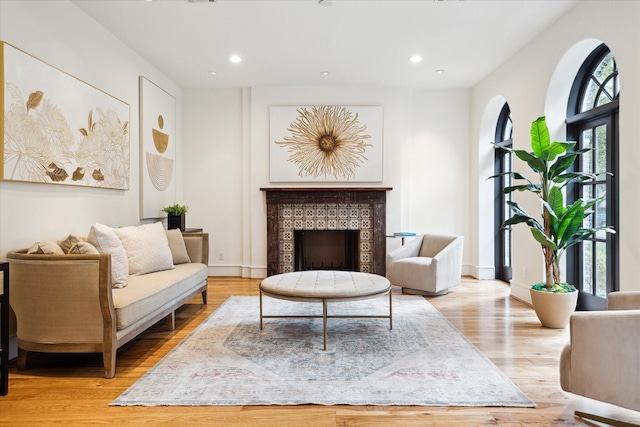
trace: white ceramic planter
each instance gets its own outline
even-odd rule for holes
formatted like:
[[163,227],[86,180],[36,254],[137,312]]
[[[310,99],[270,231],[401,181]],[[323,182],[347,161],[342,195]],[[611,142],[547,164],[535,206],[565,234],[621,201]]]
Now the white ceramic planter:
[[555,293],[539,291],[530,288],[531,299],[537,316],[543,326],[549,328],[562,329],[566,327],[569,322],[570,316],[575,310],[577,304],[578,292],[564,293]]

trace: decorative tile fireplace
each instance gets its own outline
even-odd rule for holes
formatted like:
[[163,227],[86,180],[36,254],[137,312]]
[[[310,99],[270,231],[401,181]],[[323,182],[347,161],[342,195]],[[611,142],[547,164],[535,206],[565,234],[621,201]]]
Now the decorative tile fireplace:
[[[386,192],[392,188],[260,188],[266,192],[267,212],[267,275],[271,275],[305,269],[350,269],[384,275],[385,271],[386,242],[385,238],[386,220]],[[344,262],[335,258],[335,252],[324,257],[316,254],[322,248],[305,249],[307,256],[301,254],[300,244],[305,231],[344,231],[346,235],[356,233],[355,237],[345,237],[328,250],[332,252],[341,251],[340,245],[344,245],[346,255]],[[321,237],[313,237],[318,245],[329,247],[330,232]],[[309,259],[309,253],[315,253],[313,263]]]

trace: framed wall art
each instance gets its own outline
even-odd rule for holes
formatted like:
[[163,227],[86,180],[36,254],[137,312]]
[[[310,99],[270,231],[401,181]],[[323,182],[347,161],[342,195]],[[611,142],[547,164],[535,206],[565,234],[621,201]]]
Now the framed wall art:
[[270,182],[383,182],[383,110],[381,106],[331,106],[270,106]]
[[145,77],[140,76],[139,80],[140,100],[140,146],[141,218],[146,219],[163,217],[162,208],[175,203],[176,188],[175,169],[176,139],[176,113],[175,98]]
[[2,97],[1,131],[3,135],[3,143],[0,149],[0,176],[2,180],[84,186],[129,190],[130,160],[129,121],[130,108],[128,104],[64,72],[5,42],[0,42]]

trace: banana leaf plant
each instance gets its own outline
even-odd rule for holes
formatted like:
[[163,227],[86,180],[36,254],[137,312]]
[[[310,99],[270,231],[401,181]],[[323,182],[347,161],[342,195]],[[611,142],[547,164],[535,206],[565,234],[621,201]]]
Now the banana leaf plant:
[[535,289],[556,292],[575,292],[575,287],[561,283],[559,261],[565,251],[572,246],[582,242],[599,231],[615,233],[609,226],[585,228],[585,220],[594,213],[593,207],[602,198],[580,198],[567,207],[564,202],[563,189],[569,184],[596,179],[596,174],[572,171],[571,168],[578,156],[591,149],[574,150],[576,142],[551,142],[546,120],[544,116],[533,121],[531,128],[531,152],[495,146],[504,149],[514,154],[528,165],[531,170],[539,175],[539,183],[534,182],[518,172],[507,172],[492,176],[490,179],[507,175],[521,183],[503,189],[504,194],[509,194],[515,191],[527,191],[538,195],[541,206],[541,214],[539,219],[529,214],[514,201],[507,202],[514,214],[502,224],[503,228],[524,222],[529,228],[534,238],[541,246],[545,264],[545,273],[546,279],[542,287],[534,285]]

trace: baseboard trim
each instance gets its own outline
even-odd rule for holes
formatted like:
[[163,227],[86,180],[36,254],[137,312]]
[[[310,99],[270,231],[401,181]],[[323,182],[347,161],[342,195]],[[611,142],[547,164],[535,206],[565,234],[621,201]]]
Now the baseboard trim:
[[266,267],[258,267],[235,265],[208,265],[208,276],[225,277],[259,278],[265,278],[267,270]]
[[491,280],[495,279],[495,268],[492,266],[489,267],[485,266],[480,266],[464,265],[462,270],[464,275],[473,277],[474,279],[483,280]]

